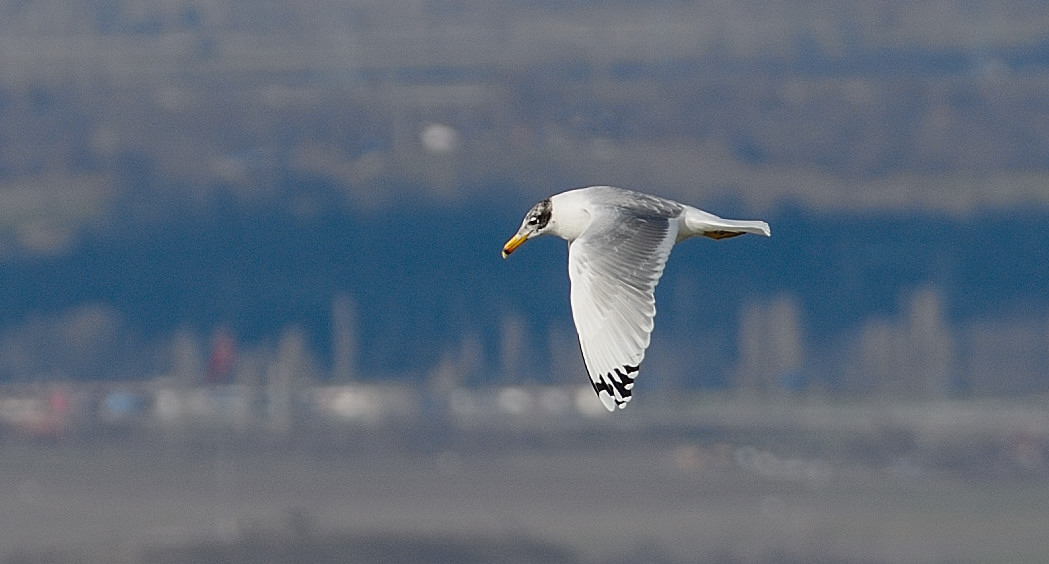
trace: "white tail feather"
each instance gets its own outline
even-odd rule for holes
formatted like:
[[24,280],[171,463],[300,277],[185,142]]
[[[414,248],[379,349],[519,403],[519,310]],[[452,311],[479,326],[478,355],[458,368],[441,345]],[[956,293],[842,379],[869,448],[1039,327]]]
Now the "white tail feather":
[[698,209],[686,206],[683,224],[678,236],[678,241],[695,236],[703,235],[717,239],[735,236],[746,233],[750,233],[759,235],[770,236],[770,228],[766,222],[754,220],[737,220],[725,219]]

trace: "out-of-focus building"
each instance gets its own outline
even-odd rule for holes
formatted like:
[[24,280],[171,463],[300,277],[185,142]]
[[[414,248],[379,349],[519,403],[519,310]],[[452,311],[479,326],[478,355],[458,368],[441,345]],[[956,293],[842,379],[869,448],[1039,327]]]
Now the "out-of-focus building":
[[780,295],[766,302],[745,304],[740,313],[740,323],[738,340],[739,356],[737,368],[736,387],[741,394],[766,396],[770,394],[804,391],[807,385],[804,372],[805,366],[804,336],[800,308],[795,299],[788,295]]

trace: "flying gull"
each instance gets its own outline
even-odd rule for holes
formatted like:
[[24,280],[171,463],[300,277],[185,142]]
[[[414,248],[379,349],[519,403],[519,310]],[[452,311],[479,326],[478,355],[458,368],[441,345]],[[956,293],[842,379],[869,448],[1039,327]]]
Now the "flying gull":
[[685,239],[701,235],[717,240],[749,233],[770,236],[767,222],[723,219],[707,212],[663,198],[608,186],[593,186],[563,192],[535,204],[525,217],[519,230],[503,247],[502,255],[504,259],[528,239],[545,234],[557,235],[569,242],[568,268],[571,287],[571,308],[585,365],[599,399],[609,411],[624,407],[631,398],[633,386],[650,339],[655,313],[654,291],[673,245]]

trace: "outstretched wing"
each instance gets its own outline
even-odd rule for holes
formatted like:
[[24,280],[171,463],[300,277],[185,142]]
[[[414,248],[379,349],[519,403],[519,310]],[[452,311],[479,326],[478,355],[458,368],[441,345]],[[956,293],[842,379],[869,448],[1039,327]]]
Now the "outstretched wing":
[[655,314],[654,291],[677,235],[678,226],[666,213],[620,209],[593,217],[588,227],[569,247],[569,272],[571,284],[571,305],[583,357],[594,388],[605,407],[610,411],[624,407],[631,397],[634,381],[649,343]]

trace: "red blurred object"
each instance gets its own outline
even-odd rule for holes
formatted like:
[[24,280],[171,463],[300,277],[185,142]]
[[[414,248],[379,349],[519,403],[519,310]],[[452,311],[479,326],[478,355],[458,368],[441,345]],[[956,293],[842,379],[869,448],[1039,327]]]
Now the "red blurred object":
[[233,370],[236,358],[236,344],[233,335],[225,329],[219,329],[214,337],[205,377],[205,381],[210,384],[222,384],[229,383],[232,379]]

